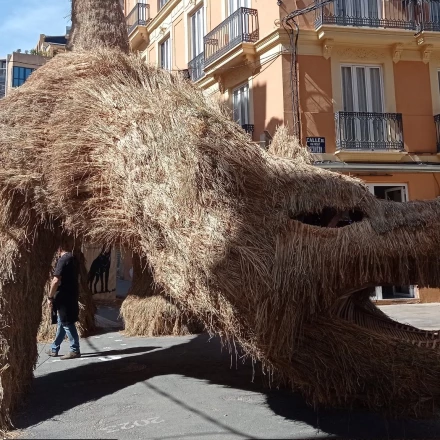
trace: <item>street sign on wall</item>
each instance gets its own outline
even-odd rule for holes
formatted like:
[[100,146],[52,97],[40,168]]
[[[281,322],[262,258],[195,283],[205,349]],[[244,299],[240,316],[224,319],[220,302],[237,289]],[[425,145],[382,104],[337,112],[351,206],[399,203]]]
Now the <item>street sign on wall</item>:
[[311,153],[325,153],[325,138],[323,137],[307,137],[306,139],[306,143],[308,148]]

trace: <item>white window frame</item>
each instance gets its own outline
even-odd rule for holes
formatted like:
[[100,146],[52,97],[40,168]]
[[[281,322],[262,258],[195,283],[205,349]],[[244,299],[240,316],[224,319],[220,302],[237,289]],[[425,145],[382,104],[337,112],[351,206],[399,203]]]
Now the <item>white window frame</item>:
[[[369,191],[374,195],[374,191],[375,187],[380,187],[401,188],[403,196],[403,201],[406,202],[409,200],[408,193],[408,185],[405,183],[399,183],[389,182],[387,183],[368,183],[367,186]],[[415,285],[409,285],[410,294],[408,295],[402,294],[402,298],[389,299],[391,301],[400,301],[408,299],[419,299],[419,288]],[[372,300],[383,300],[382,287],[380,286],[375,286],[375,295]]]
[[[345,111],[344,106],[344,78],[342,70],[345,67],[351,68],[352,74],[352,80],[353,100],[354,112],[359,112],[359,101],[357,92],[358,88],[357,80],[357,76],[355,73],[355,68],[378,68],[380,73],[380,87],[382,110],[383,114],[385,111],[385,104],[384,81],[384,74],[382,65],[372,64],[358,64],[342,63],[340,66],[341,88],[342,94],[342,103],[343,111]],[[371,90],[370,71],[366,70],[368,73],[368,78],[366,74],[366,87],[367,103],[367,107],[372,105]],[[372,112],[372,110],[367,110],[367,112]],[[368,100],[370,101],[368,104]]]
[[[160,67],[166,70],[171,71],[172,62],[171,51],[171,36],[169,35],[159,43],[159,63]],[[162,49],[167,43],[167,47],[168,53],[165,61],[164,63]]]
[[235,11],[241,7],[251,8],[251,0],[226,0],[227,2],[227,16],[229,16],[235,12]]
[[[205,8],[203,2],[200,7],[191,13],[189,17],[190,25],[190,59],[192,60],[197,56],[204,52],[204,37],[206,34],[206,25]],[[194,18],[198,13],[201,20],[201,29],[197,29],[197,33],[200,35],[196,35],[196,29],[194,25]],[[198,36],[200,47],[197,48],[195,42]],[[198,23],[200,24],[200,20]]]
[[233,89],[232,94],[232,101],[233,117],[234,121],[238,123],[236,116],[236,107],[235,105],[236,93],[242,90],[246,90],[247,94],[247,102],[245,119],[241,113],[241,101],[239,104],[240,118],[241,122],[240,126],[251,124],[250,120],[251,112],[250,86],[249,82],[246,82]]

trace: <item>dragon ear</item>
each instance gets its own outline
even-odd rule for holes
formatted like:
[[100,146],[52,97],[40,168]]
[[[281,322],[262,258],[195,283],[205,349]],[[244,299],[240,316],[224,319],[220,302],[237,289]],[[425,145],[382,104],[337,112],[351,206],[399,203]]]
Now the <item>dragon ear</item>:
[[69,38],[68,49],[76,51],[85,50],[91,50],[104,48],[119,49],[123,52],[129,53],[129,45],[126,22],[122,9],[120,0],[72,0],[72,27]]
[[273,155],[292,159],[296,161],[300,161],[308,163],[311,163],[311,156],[306,148],[302,146],[299,140],[293,135],[289,133],[289,128],[285,126],[281,126],[276,128],[277,129],[268,150]]

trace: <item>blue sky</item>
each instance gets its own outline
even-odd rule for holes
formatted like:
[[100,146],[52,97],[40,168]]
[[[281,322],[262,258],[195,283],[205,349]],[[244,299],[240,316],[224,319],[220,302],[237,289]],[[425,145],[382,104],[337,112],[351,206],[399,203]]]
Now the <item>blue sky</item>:
[[22,51],[33,49],[37,44],[40,34],[53,35],[64,35],[66,26],[70,25],[70,0],[0,0],[0,59],[18,49],[22,49]]

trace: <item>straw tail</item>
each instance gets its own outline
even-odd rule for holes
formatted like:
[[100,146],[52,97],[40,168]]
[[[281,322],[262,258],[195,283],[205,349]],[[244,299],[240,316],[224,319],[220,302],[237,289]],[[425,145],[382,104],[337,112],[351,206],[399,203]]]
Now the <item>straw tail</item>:
[[75,51],[82,50],[90,50],[102,48],[119,48],[122,52],[129,53],[129,46],[127,30],[125,18],[121,7],[120,0],[72,0],[72,28],[69,40],[68,48]]

